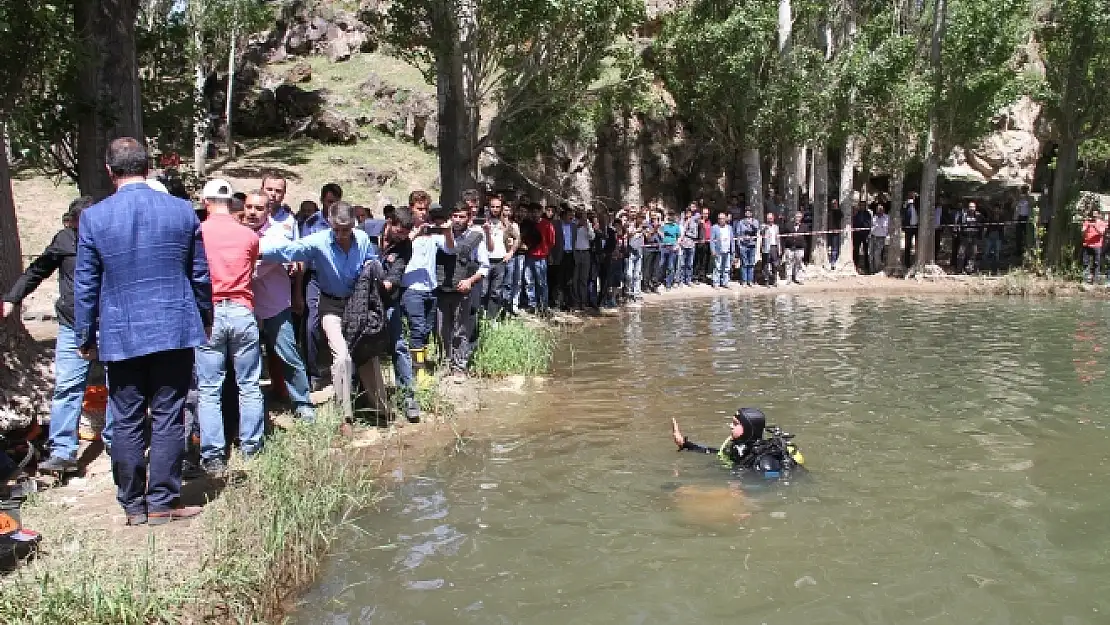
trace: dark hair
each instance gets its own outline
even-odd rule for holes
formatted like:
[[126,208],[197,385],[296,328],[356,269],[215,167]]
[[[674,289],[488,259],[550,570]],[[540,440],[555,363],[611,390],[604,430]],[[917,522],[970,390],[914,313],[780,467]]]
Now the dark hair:
[[303,209],[307,206],[312,206],[315,210],[319,210],[319,206],[316,201],[310,200],[305,200],[300,203],[299,208]]
[[233,199],[239,200],[242,202],[246,200],[247,194],[243,192],[235,192],[232,196]]
[[130,137],[122,137],[112,141],[109,145],[105,157],[106,163],[114,176],[146,176],[149,169],[149,161],[146,149],[138,140]]
[[280,180],[287,183],[285,177],[272,170],[267,170],[263,172],[260,183],[260,187],[264,187],[266,181],[272,179],[276,180]]
[[460,201],[455,204],[453,208],[452,213],[453,214],[457,212],[465,212],[469,213],[469,207],[465,201]]
[[450,210],[440,205],[434,205],[429,208],[428,215],[428,221],[442,221],[450,218],[451,214]]
[[426,192],[422,190],[417,190],[410,193],[408,200],[408,206],[411,207],[418,203],[430,203],[431,199],[430,195]]
[[462,196],[463,202],[480,202],[480,192],[476,189],[468,189],[463,192]]
[[412,210],[407,207],[401,206],[403,207],[397,207],[389,214],[388,218],[394,226],[407,229],[412,229],[414,225],[414,219]]
[[82,196],[72,200],[63,216],[63,220],[69,220],[75,223],[79,220],[81,213],[87,208],[96,202],[91,196]]
[[388,204],[383,207],[383,218],[389,219],[393,215],[398,208],[392,204]]
[[321,189],[320,196],[322,200],[329,193],[336,196],[338,200],[343,198],[343,189],[336,183],[326,183]]

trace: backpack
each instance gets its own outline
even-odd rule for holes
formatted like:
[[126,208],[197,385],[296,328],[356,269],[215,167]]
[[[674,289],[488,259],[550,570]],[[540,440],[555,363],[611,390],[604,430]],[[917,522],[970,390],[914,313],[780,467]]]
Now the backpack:
[[353,363],[356,368],[372,358],[386,353],[389,343],[388,338],[386,310],[381,295],[380,284],[384,276],[384,270],[378,260],[372,260],[365,264],[356,282],[354,290],[345,307],[342,319],[342,329]]

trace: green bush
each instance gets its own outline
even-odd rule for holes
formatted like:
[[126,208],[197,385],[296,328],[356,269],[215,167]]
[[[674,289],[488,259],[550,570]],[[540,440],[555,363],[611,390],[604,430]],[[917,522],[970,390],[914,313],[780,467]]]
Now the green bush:
[[520,320],[513,319],[500,322],[490,322],[483,319],[480,324],[478,345],[471,362],[471,369],[474,374],[483,377],[503,377],[511,375],[537,375],[549,372],[555,343],[553,333],[545,327],[528,324]]

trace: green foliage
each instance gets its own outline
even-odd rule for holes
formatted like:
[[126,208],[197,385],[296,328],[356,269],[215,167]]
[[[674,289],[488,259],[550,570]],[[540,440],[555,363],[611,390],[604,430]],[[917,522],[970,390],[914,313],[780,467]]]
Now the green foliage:
[[[641,0],[529,0],[522,2],[515,0],[395,0],[388,13],[390,28],[387,38],[401,56],[423,71],[428,84],[437,84],[438,74],[454,53],[460,54],[473,87],[464,95],[472,118],[496,111],[483,138],[476,137],[476,147],[488,145],[509,153],[528,155],[549,147],[556,138],[580,133],[584,121],[595,117],[598,103],[627,96],[629,85],[646,85],[646,75],[632,58],[629,40],[634,26],[642,21],[644,8]],[[615,69],[618,74],[613,80],[601,80],[605,71]],[[474,128],[484,126],[474,118]]]
[[471,368],[476,375],[483,377],[502,377],[512,375],[539,375],[549,371],[554,348],[554,337],[547,328],[525,323],[519,320],[514,319],[492,324],[485,320],[481,322],[478,347],[472,357]]
[[1023,85],[1018,49],[1029,35],[1029,4],[1024,0],[949,0],[941,63],[940,92],[933,95],[932,103],[938,110],[940,145],[948,148],[979,139],[992,131],[992,120],[999,110],[1017,99]]
[[1080,141],[1093,138],[1110,139],[1106,120],[1110,113],[1110,100],[1105,89],[1110,82],[1110,8],[1105,0],[1056,0],[1051,6],[1045,19],[1038,23],[1037,35],[1042,43],[1042,56],[1045,67],[1045,88],[1038,96],[1047,117],[1052,120],[1058,134],[1070,136]]
[[741,145],[757,144],[767,137],[774,123],[769,118],[771,101],[781,98],[781,94],[768,92],[778,62],[776,55],[776,9],[775,4],[758,0],[744,0],[734,3],[724,3],[713,0],[698,0],[679,10],[667,18],[655,49],[659,71],[668,90],[674,95],[679,113],[688,121],[718,142],[717,148],[731,150]]

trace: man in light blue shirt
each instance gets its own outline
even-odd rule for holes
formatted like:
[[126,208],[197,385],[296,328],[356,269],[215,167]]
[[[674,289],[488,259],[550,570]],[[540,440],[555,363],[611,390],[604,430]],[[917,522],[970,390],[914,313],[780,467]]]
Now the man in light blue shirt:
[[[409,324],[410,338],[409,342],[413,365],[418,382],[426,378],[426,345],[436,321],[436,297],[434,291],[438,284],[437,273],[437,252],[441,251],[447,254],[455,254],[455,241],[451,227],[445,224],[450,215],[438,204],[432,204],[426,212],[428,222],[416,223],[412,241],[412,254],[401,280],[402,293],[400,303]],[[414,211],[414,215],[419,219],[422,211]]]
[[363,231],[357,228],[353,208],[347,202],[338,202],[331,207],[328,216],[329,229],[292,241],[270,238],[263,240],[260,245],[260,258],[265,261],[285,263],[292,262],[311,263],[320,292],[319,311],[320,325],[333,356],[331,371],[336,398],[345,416],[349,419],[353,416],[351,396],[352,363],[348,347],[342,333],[342,318],[347,301],[353,291],[364,263],[378,258],[377,250]]

